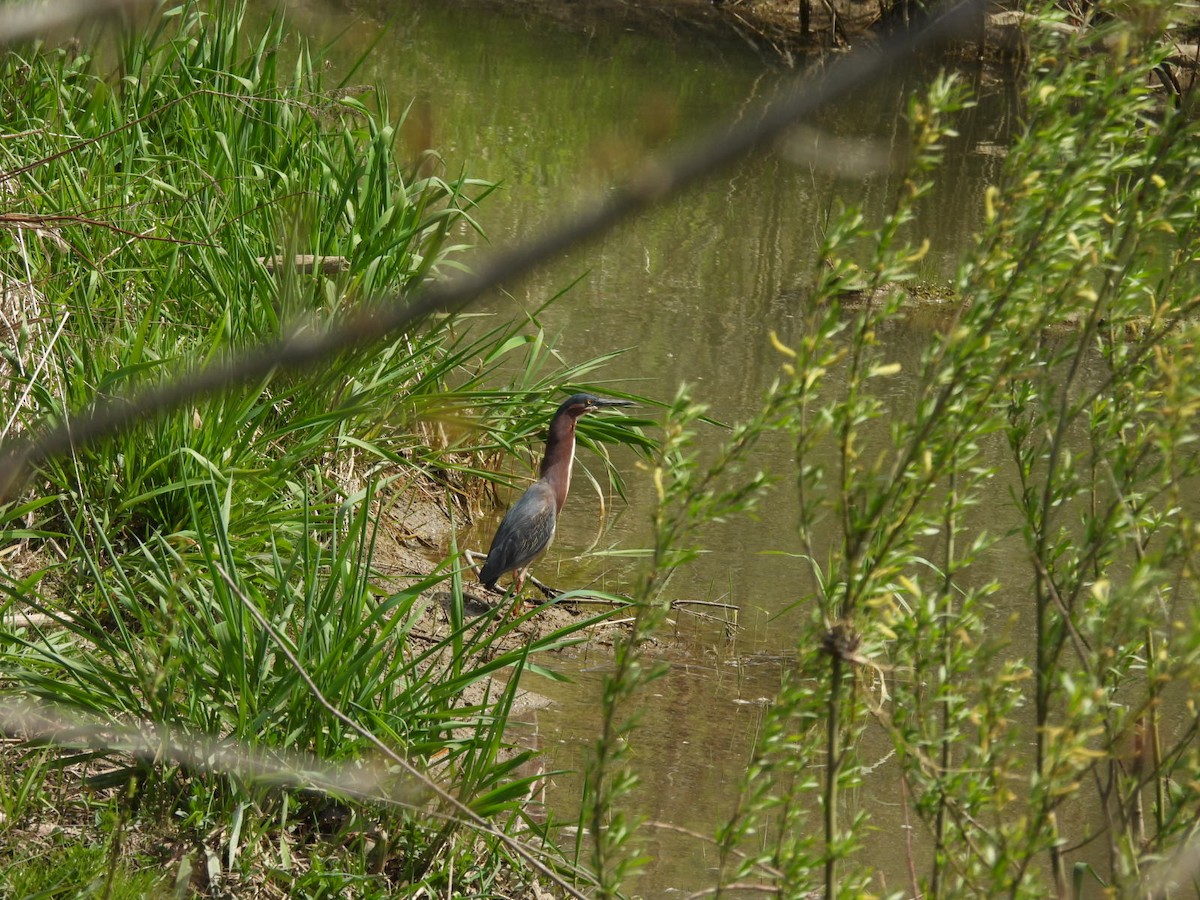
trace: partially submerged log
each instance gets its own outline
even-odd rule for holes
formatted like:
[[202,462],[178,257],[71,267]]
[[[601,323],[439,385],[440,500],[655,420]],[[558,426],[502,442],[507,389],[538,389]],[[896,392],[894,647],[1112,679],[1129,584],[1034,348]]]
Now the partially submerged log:
[[308,254],[301,254],[290,257],[283,256],[265,257],[259,257],[258,261],[270,272],[275,272],[288,266],[303,274],[310,274],[317,272],[324,274],[335,274],[349,270],[350,262],[347,258],[339,256],[319,256]]

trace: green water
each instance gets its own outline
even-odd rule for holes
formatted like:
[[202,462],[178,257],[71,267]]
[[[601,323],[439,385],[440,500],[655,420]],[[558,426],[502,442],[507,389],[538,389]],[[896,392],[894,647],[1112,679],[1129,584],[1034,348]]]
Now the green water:
[[[521,315],[579,279],[568,295],[540,316],[556,349],[570,363],[621,349],[627,353],[602,374],[616,386],[667,401],[684,382],[721,420],[734,421],[771,384],[780,361],[767,336],[773,329],[786,342],[799,326],[824,224],[841,203],[861,203],[870,217],[887,208],[900,177],[885,167],[865,171],[839,141],[848,140],[884,160],[903,142],[905,104],[933,71],[897,71],[886,82],[812,124],[822,137],[799,135],[779,152],[740,163],[702,187],[568,256],[484,305],[496,315]],[[722,119],[743,117],[791,73],[771,67],[737,40],[645,38],[618,25],[584,32],[451,3],[393,1],[388,29],[368,14],[312,0],[286,4],[294,28],[319,43],[339,39],[330,56],[335,69],[366,55],[350,83],[382,83],[396,101],[413,97],[429,109],[430,132],[447,171],[501,182],[478,216],[491,242],[500,247],[535,235],[613,182],[624,161],[669,139],[685,139]],[[643,702],[643,723],[633,737],[633,755],[643,781],[633,807],[648,818],[710,835],[728,812],[766,699],[776,692],[808,578],[795,561],[761,551],[794,549],[794,505],[782,487],[771,494],[756,520],[730,522],[706,533],[707,554],[671,583],[677,597],[737,604],[743,631],[731,645],[720,630],[680,618],[686,650]],[[933,241],[922,276],[944,283],[981,215],[983,191],[999,162],[986,148],[1006,143],[1013,112],[1005,87],[978,83],[979,104],[962,115],[935,190],[921,206],[913,231]],[[644,547],[652,490],[629,458],[617,457],[627,474],[630,503],[601,523],[599,502],[578,477],[552,552],[534,574],[560,587],[626,585],[635,564],[582,551]],[[578,770],[597,726],[596,704],[605,659],[556,659],[576,681],[571,685],[530,684],[556,698],[557,706],[540,712],[532,734],[547,752],[547,768]],[[649,896],[684,894],[711,885],[712,851],[702,842],[668,829],[644,825],[641,835],[654,862],[631,889]],[[883,764],[870,778],[861,795],[882,834],[903,833],[896,773]],[[904,842],[889,837],[872,860],[895,886],[906,879]],[[899,325],[886,337],[892,357],[912,373],[922,341]],[[573,775],[556,777],[547,801],[558,816],[570,817],[579,791]],[[789,447],[767,443],[761,465],[789,472]],[[493,523],[485,523],[465,539],[483,546]],[[912,385],[903,375],[894,381],[900,402]]]

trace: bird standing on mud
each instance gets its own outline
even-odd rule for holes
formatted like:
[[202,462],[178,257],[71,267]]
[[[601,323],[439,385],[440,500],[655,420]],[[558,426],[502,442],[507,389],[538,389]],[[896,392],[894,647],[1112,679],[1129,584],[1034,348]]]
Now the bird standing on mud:
[[484,566],[480,572],[479,579],[489,589],[496,590],[496,581],[508,572],[516,572],[514,588],[517,593],[521,591],[530,566],[549,546],[554,535],[558,515],[562,509],[568,493],[574,456],[576,423],[580,416],[602,408],[632,406],[630,401],[606,399],[579,392],[562,403],[551,420],[545,455],[541,463],[540,476],[507,512],[494,537]]

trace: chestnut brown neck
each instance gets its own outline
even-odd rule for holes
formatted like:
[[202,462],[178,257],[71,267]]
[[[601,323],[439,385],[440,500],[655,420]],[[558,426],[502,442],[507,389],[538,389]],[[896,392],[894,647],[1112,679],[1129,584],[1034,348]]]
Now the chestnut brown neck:
[[568,414],[559,414],[551,421],[545,455],[541,463],[540,480],[548,483],[554,489],[557,511],[561,512],[566,499],[570,484],[575,446],[575,431],[576,419]]

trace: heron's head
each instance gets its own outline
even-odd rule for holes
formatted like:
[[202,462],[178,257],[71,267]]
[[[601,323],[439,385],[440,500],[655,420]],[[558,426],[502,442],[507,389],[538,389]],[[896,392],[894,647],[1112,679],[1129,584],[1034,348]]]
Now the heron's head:
[[578,393],[568,398],[559,408],[556,415],[567,415],[576,420],[583,415],[600,409],[614,407],[624,407],[635,406],[633,402],[626,400],[611,399],[598,397],[587,393]]

